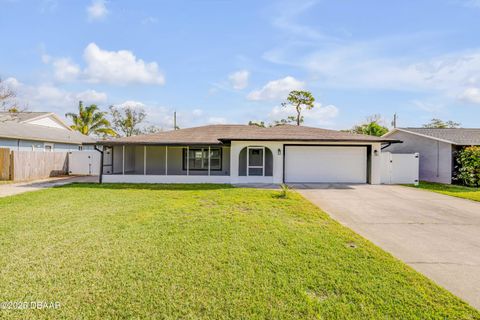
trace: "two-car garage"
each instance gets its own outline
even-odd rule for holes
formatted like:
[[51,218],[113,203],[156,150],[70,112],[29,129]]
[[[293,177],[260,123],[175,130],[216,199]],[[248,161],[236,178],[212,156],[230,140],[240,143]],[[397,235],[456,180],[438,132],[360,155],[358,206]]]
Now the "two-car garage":
[[284,177],[285,183],[367,183],[368,179],[368,157],[367,146],[349,146],[289,145],[285,145],[284,150]]

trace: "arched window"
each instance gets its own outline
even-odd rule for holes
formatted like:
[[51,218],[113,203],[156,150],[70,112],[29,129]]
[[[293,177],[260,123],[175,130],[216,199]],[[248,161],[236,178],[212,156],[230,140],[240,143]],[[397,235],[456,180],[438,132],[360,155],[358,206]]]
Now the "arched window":
[[260,146],[250,146],[242,149],[239,155],[239,176],[273,176],[273,153],[269,148]]

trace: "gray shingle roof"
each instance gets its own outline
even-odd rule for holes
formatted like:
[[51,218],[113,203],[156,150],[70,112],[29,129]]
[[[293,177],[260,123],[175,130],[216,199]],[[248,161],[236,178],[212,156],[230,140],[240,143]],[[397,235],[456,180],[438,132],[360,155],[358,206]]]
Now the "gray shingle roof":
[[443,129],[435,128],[399,128],[400,130],[414,133],[419,134],[441,140],[447,141],[453,144],[460,145],[480,145],[480,128],[447,128]]
[[23,121],[37,117],[44,114],[49,114],[51,113],[39,112],[29,112],[27,113],[19,113],[12,116],[5,113],[0,113],[0,138],[20,139],[27,140],[41,141],[72,144],[79,144],[92,142],[95,140],[90,137],[84,135],[76,131],[55,128],[25,123],[21,123]]
[[185,145],[190,144],[219,144],[233,140],[280,141],[334,141],[373,142],[392,142],[396,140],[365,135],[302,126],[284,125],[266,128],[248,125],[208,125],[205,126],[168,131],[145,135],[141,135],[100,141],[97,143],[106,145],[117,144],[156,144],[160,145],[173,144]]
[[20,112],[16,113],[8,112],[0,112],[0,121],[14,121],[21,122],[36,118],[40,116],[47,115],[51,114],[51,112]]

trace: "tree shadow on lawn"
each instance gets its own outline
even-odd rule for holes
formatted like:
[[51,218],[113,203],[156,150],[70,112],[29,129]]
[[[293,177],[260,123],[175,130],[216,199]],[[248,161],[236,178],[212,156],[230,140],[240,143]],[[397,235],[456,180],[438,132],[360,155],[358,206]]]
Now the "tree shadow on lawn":
[[96,183],[86,183],[76,182],[65,185],[59,186],[55,186],[55,188],[65,188],[100,189],[127,190],[127,189],[134,190],[172,190],[177,191],[210,190],[231,189],[235,188],[234,186],[227,184],[167,184],[129,183],[104,183],[100,184]]

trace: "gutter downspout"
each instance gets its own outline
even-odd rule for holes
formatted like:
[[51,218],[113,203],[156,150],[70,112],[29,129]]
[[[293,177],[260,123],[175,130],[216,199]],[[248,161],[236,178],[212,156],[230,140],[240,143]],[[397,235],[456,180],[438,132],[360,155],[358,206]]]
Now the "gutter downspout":
[[99,152],[100,152],[101,156],[100,165],[99,179],[99,183],[102,184],[103,167],[104,159],[104,154],[103,150],[98,149],[96,144],[94,147],[94,149]]

